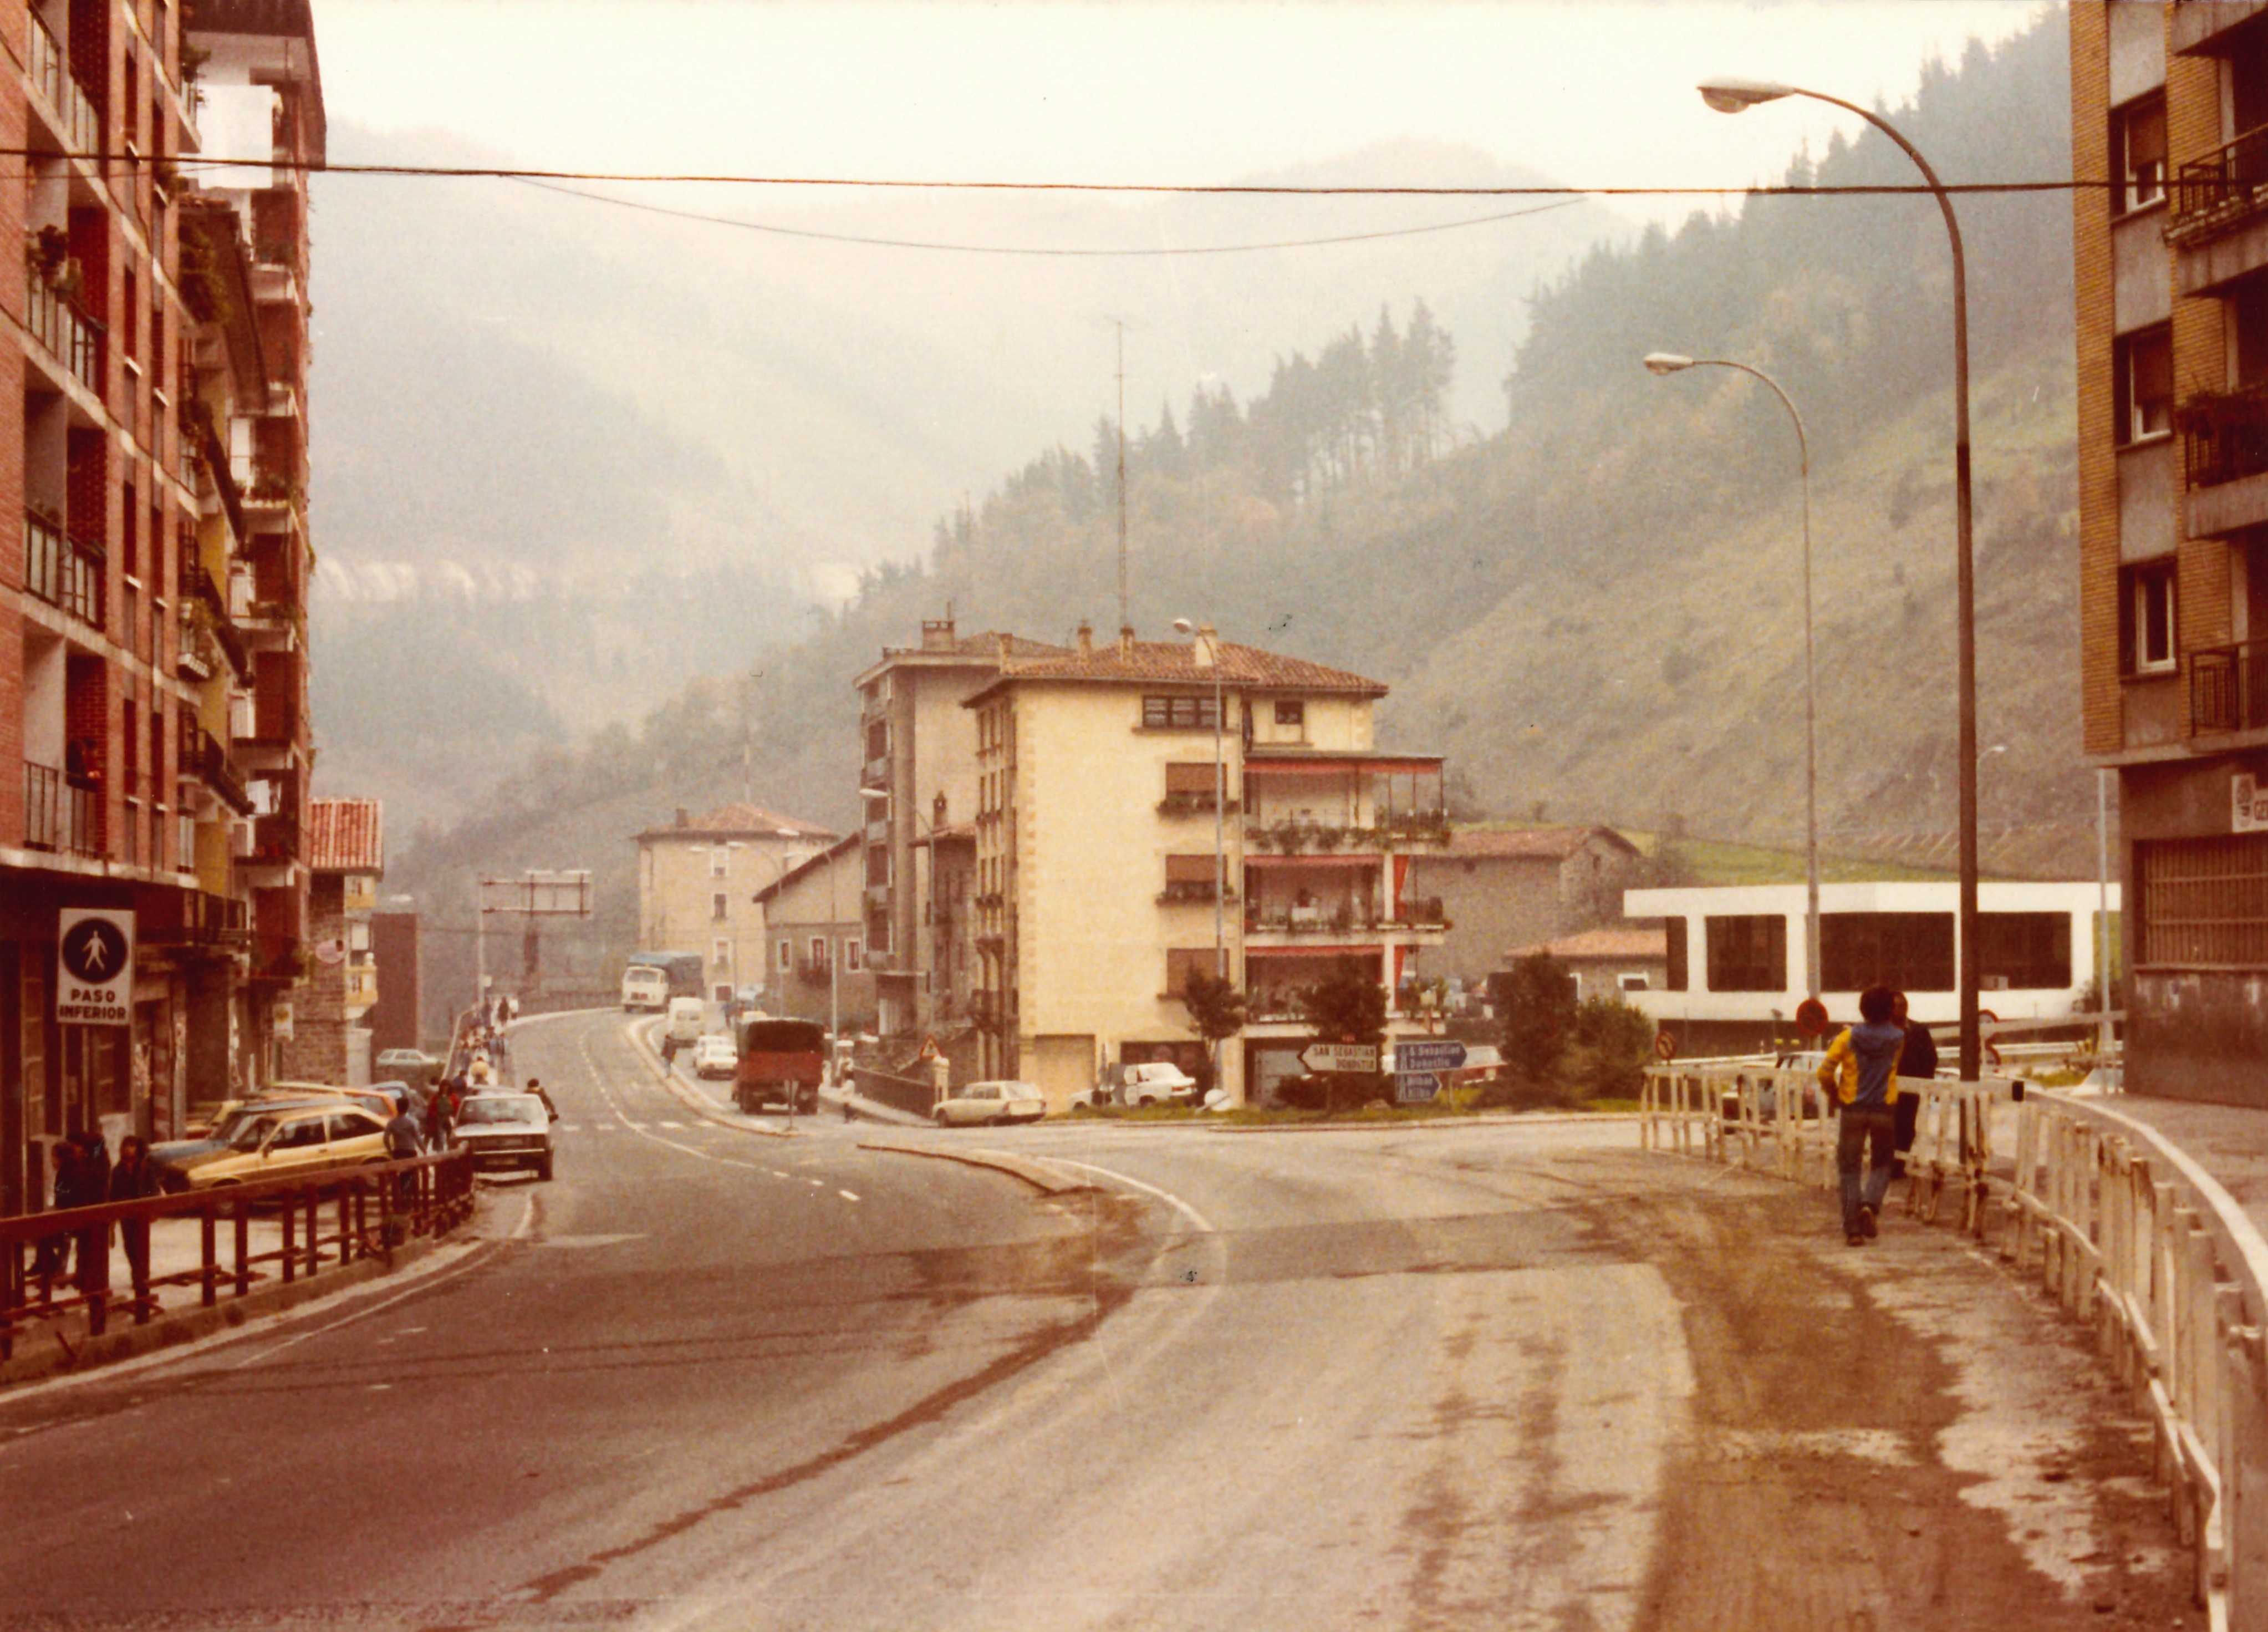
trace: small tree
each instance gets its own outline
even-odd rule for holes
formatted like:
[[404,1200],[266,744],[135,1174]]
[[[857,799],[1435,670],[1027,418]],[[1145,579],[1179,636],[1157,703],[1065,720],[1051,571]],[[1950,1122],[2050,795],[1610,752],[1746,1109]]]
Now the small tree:
[[1574,1035],[1577,1015],[1573,980],[1567,968],[1545,951],[1519,960],[1500,984],[1503,1008],[1503,1052],[1506,1067],[1522,1097],[1550,1099],[1559,1096],[1561,1067]]
[[1637,1097],[1642,1085],[1644,1067],[1652,1061],[1656,1024],[1641,1012],[1613,996],[1595,996],[1585,1001],[1574,1014],[1573,1041],[1565,1062],[1565,1077],[1584,1098],[1630,1098]]
[[1248,1015],[1248,999],[1232,980],[1208,971],[1196,970],[1188,976],[1182,994],[1191,1024],[1207,1045],[1213,1077],[1208,1087],[1218,1086],[1220,1078],[1219,1043],[1240,1032]]
[[[1318,1041],[1380,1047],[1383,1046],[1388,996],[1382,983],[1359,968],[1350,964],[1337,967],[1317,985],[1300,993],[1300,1009],[1304,1021],[1314,1032]],[[1326,1102],[1327,1109],[1335,1109],[1340,1077],[1333,1075]]]

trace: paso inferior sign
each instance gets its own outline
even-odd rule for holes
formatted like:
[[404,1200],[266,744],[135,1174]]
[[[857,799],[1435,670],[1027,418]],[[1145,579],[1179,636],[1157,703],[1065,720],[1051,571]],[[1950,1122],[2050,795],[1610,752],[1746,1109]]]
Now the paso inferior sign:
[[1380,1050],[1376,1045],[1324,1043],[1319,1042],[1307,1046],[1300,1056],[1302,1065],[1310,1072],[1322,1074],[1375,1074],[1380,1068]]
[[64,909],[60,912],[55,1019],[62,1023],[114,1026],[129,1024],[134,975],[135,913],[130,910]]

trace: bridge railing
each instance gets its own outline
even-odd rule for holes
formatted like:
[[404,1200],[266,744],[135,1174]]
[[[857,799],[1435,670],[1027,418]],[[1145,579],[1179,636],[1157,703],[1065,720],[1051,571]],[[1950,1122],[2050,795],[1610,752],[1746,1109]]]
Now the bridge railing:
[[[1960,1195],[1960,1226],[2043,1284],[2073,1318],[2093,1327],[2105,1363],[2154,1425],[2156,1467],[2184,1545],[2192,1550],[2195,1596],[2213,1628],[2268,1632],[2268,1241],[2229,1193],[2190,1156],[2152,1128],[2108,1106],[2000,1078],[1971,1082],[1900,1079],[1922,1101],[1916,1143],[1908,1159],[1907,1210],[1933,1222],[1949,1192]],[[1641,1104],[1641,1140],[1646,1148],[1703,1157],[1823,1185],[1835,1183],[1834,1117],[1815,1114],[1823,1097],[1808,1073],[1716,1065],[1651,1068]]]

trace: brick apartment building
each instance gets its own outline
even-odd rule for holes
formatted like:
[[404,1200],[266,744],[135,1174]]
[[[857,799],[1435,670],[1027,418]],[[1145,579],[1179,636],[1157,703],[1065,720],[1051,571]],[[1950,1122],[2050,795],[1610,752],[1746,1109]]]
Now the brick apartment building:
[[378,1000],[381,971],[375,955],[372,921],[384,863],[382,805],[374,799],[311,800],[305,832],[304,862],[309,873],[307,939],[311,952],[308,978],[295,996],[292,1035],[283,1045],[283,1075],[289,1079],[363,1086],[372,1080],[372,1031],[364,1022]]
[[[0,7],[0,144],[26,151],[19,184],[0,189],[0,215],[25,245],[25,279],[0,285],[13,426],[0,429],[0,506],[20,519],[0,531],[0,1212],[35,1207],[47,1146],[77,1126],[170,1135],[193,1104],[238,1090],[278,1066],[272,1030],[300,976],[306,882],[299,832],[310,756],[306,698],[306,165],[323,154],[322,106],[308,0],[46,0]],[[53,1017],[58,912],[73,906],[131,910],[138,937],[130,1025],[59,1025]]]
[[2111,185],[2074,193],[2084,727],[2092,763],[2115,769],[2120,783],[2130,1085],[2150,1092],[2268,1104],[2268,808],[2258,796],[2268,790],[2268,7],[2259,3],[2154,4],[2094,0],[2071,7],[2073,170]]

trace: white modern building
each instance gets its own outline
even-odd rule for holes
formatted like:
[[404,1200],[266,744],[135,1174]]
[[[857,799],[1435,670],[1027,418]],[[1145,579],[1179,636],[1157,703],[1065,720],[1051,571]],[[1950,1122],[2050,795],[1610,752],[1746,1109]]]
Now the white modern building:
[[[1629,992],[1626,1001],[1680,1036],[1682,1048],[1755,1043],[1789,1025],[1807,993],[1807,890],[1802,883],[1628,890],[1624,897],[1627,918],[1663,921],[1667,933],[1667,971],[1659,989]],[[1824,883],[1820,891],[1822,996],[1834,1021],[1856,1020],[1858,992],[1879,981],[1907,993],[1913,1018],[1933,1025],[1957,1023],[1959,1016],[1955,882]],[[1984,882],[1979,888],[1979,980],[1984,1010],[1999,1020],[2061,1018],[2095,983],[2102,886],[2091,882]],[[2108,911],[2118,913],[2121,892],[2115,882],[2108,888]],[[2110,929],[2115,964],[2117,927]]]

